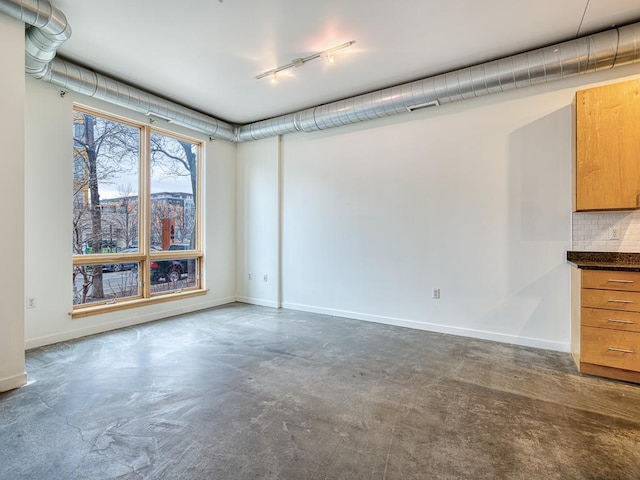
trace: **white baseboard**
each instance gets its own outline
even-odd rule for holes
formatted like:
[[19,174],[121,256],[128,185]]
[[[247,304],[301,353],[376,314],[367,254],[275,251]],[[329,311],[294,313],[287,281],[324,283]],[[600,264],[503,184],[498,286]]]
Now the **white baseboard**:
[[[74,339],[82,337],[145,323],[170,317],[181,314],[202,310],[235,302],[236,297],[226,297],[228,298],[191,302],[187,305],[171,304],[170,308],[164,308],[163,310],[139,315],[139,311],[131,310],[132,315],[124,319],[92,325],[81,328],[25,340],[25,349],[30,349]],[[166,306],[169,304],[162,304]]]
[[0,380],[0,392],[8,391],[17,388],[24,386],[27,382],[27,375],[25,371],[23,373],[11,376]]
[[236,300],[238,302],[248,304],[268,307],[275,308],[279,308],[279,304],[275,301],[259,299],[248,297],[237,297]]
[[397,318],[373,315],[361,313],[285,302],[282,306],[283,308],[321,314],[391,325],[454,335],[474,338],[524,346],[552,350],[567,353],[571,351],[571,344],[534,338],[466,328]]
[[[571,352],[571,344],[540,339],[465,328],[397,318],[381,316],[314,306],[291,303],[283,303],[282,307],[289,309],[385,324],[422,330],[468,337],[564,352]],[[77,338],[162,319],[185,313],[202,310],[235,302],[243,303],[274,308],[279,308],[278,303],[274,301],[245,297],[229,297],[220,299],[192,303],[187,306],[177,306],[157,312],[141,315],[136,315],[128,318],[30,339],[25,342],[25,348],[29,349],[70,340]],[[12,380],[19,384],[7,387],[11,389],[24,385],[26,381],[26,373],[24,378],[0,380],[0,392],[6,385],[13,385]]]

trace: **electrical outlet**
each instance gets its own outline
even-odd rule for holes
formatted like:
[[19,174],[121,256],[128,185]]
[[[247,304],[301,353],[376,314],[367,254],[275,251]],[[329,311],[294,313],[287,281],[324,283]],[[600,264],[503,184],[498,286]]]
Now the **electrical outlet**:
[[264,274],[263,279],[264,282],[268,282],[268,275],[266,274]]
[[440,288],[435,288],[434,290],[433,288],[432,298],[435,299],[440,299]]
[[608,239],[611,240],[619,240],[620,238],[620,230],[618,226],[613,226],[608,228]]
[[252,279],[252,274],[250,273],[248,273],[248,280],[251,281]]
[[26,307],[27,309],[31,309],[36,308],[36,301],[35,297],[31,296],[30,296],[26,298]]

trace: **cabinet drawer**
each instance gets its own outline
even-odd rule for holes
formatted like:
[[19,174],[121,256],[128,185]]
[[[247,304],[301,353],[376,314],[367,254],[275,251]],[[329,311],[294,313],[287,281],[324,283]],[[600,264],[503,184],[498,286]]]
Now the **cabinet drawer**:
[[582,326],[586,326],[640,332],[640,313],[633,312],[619,311],[605,309],[581,308],[581,322]]
[[640,292],[632,292],[605,290],[586,289],[582,288],[582,307],[610,309],[611,310],[627,311],[640,312]]
[[640,333],[592,327],[582,327],[581,341],[581,362],[635,371],[640,371]]
[[597,270],[583,270],[582,275],[582,288],[593,289],[603,289],[627,291],[640,291],[640,272],[613,271]]

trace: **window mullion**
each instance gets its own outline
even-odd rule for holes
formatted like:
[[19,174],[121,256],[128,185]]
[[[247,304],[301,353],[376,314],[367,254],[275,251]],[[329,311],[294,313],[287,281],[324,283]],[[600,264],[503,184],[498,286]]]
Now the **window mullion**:
[[142,126],[141,131],[140,162],[140,187],[141,211],[139,229],[139,244],[146,256],[145,260],[141,264],[139,271],[139,279],[142,283],[142,293],[144,298],[149,298],[151,294],[150,270],[149,266],[150,260],[150,217],[151,213],[150,196],[150,146],[151,132],[149,126]]

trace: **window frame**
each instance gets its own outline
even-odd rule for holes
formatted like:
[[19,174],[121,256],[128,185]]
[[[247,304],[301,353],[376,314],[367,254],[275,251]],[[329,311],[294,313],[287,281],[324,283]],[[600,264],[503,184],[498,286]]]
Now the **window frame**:
[[[186,298],[205,294],[209,291],[205,287],[203,240],[204,233],[203,194],[203,166],[205,155],[205,141],[158,127],[152,124],[146,124],[83,105],[74,103],[73,112],[96,116],[132,127],[140,130],[138,184],[138,252],[86,254],[72,254],[72,269],[77,266],[114,264],[119,263],[138,263],[138,295],[119,299],[107,299],[73,306],[70,315],[75,318]],[[197,147],[196,176],[197,189],[194,200],[195,210],[195,250],[175,250],[155,251],[151,249],[151,139],[151,134],[158,134],[191,143]],[[196,281],[196,285],[192,287],[171,288],[160,292],[152,292],[150,265],[155,261],[170,261],[173,260],[194,260]]]

